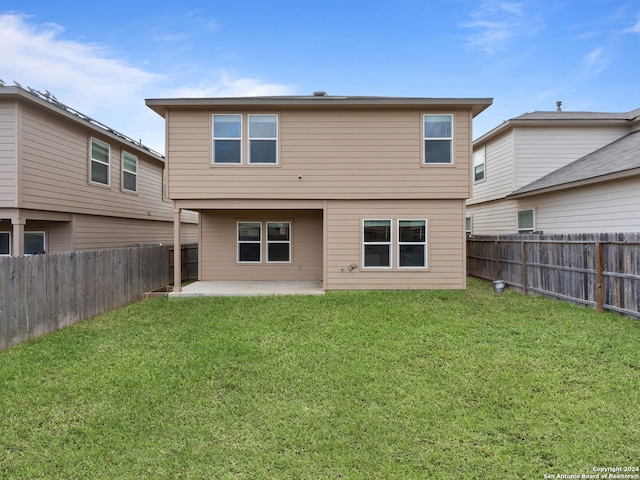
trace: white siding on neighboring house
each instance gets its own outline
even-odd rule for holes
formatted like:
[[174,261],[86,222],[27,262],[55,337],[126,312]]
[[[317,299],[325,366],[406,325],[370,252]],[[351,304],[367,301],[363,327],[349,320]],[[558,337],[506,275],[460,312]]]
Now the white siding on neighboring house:
[[471,204],[501,198],[513,191],[512,161],[513,155],[513,132],[509,131],[495,139],[490,140],[485,146],[485,179],[474,183],[473,186],[473,198],[468,202]]
[[487,235],[510,234],[517,233],[517,212],[519,208],[516,200],[505,200],[507,201],[485,203],[480,207],[471,205],[467,206],[466,213],[466,217],[472,216],[472,235]]
[[16,108],[15,103],[2,102],[0,105],[0,208],[5,207],[15,207],[17,202],[16,191],[17,180],[16,143]]
[[627,125],[609,127],[540,127],[514,128],[515,135],[514,182],[512,191],[521,188],[538,179],[618,139],[627,134],[629,130]]
[[640,176],[570,189],[538,196],[526,197],[518,200],[519,209],[535,209],[536,230],[542,230],[545,234],[562,233],[595,233],[618,232],[640,232]]

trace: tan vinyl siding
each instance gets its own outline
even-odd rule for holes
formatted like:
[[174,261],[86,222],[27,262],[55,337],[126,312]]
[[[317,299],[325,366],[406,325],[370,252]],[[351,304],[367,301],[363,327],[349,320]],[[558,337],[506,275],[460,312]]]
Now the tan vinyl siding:
[[211,111],[171,111],[168,123],[169,192],[173,199],[259,198],[284,199],[393,198],[467,198],[469,194],[469,173],[470,115],[466,112],[455,112],[454,165],[422,165],[422,114],[439,112],[373,110],[369,111],[291,111],[269,112],[279,114],[279,165],[246,165],[232,165],[212,165]]
[[519,209],[535,209],[536,230],[542,230],[545,234],[562,233],[594,233],[617,232],[640,232],[640,177],[635,177],[586,186],[519,199]]
[[[417,200],[409,201],[329,201],[326,212],[327,266],[325,290],[353,289],[457,289],[466,287],[465,275],[464,204],[462,200],[455,201],[437,200]],[[418,269],[414,270],[393,268],[389,269],[362,269],[362,223],[363,219],[428,219],[427,249],[428,253],[428,269]],[[397,257],[396,244],[393,244],[393,258]],[[357,265],[355,269],[349,271],[350,265]]]
[[[162,164],[112,139],[106,138],[81,126],[26,104],[23,109],[22,131],[23,153],[23,208],[89,214],[119,216],[133,218],[172,221],[172,202],[162,201]],[[92,135],[110,145],[110,187],[89,184],[89,140]],[[121,192],[121,161],[123,149],[138,156],[138,194]]]
[[472,235],[487,235],[510,234],[517,233],[517,212],[518,208],[516,200],[504,200],[504,201],[484,203],[485,204],[475,206],[471,205],[467,206],[467,211],[466,216],[472,216]]
[[[200,214],[203,241],[200,245],[200,280],[259,280],[282,281],[315,281],[322,280],[322,210],[317,210],[210,210]],[[270,221],[290,221],[292,234],[292,264],[270,264],[265,261],[265,243],[263,237],[263,262],[259,264],[237,264],[237,221],[256,221],[263,222]]]
[[17,149],[16,106],[15,102],[3,102],[0,102],[0,208],[5,207],[13,207],[17,206],[17,194],[16,190],[17,180]]
[[[80,215],[76,215],[74,221],[76,249],[80,250],[125,247],[135,244],[153,244],[158,243],[173,244],[173,224],[169,222]],[[181,243],[193,243],[197,236],[197,225],[183,225],[181,229]]]
[[510,131],[497,138],[490,140],[485,146],[485,180],[473,183],[473,194],[468,204],[500,198],[512,192],[514,183],[512,170],[513,148],[513,132]]
[[614,141],[628,133],[628,125],[612,127],[564,127],[516,128],[514,140],[515,144],[515,165],[513,190],[523,187],[535,180]]

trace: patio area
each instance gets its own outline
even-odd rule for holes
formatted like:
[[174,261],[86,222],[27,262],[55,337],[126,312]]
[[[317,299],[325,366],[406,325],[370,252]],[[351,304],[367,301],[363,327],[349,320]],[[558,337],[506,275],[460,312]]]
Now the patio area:
[[169,298],[181,298],[203,296],[249,296],[272,295],[321,295],[325,293],[323,287],[323,282],[319,281],[293,281],[289,282],[285,281],[197,281],[183,287],[181,292],[169,292]]

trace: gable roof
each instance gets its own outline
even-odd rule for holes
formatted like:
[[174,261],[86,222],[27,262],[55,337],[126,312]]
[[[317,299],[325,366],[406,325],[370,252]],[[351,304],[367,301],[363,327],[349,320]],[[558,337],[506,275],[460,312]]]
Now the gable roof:
[[93,132],[99,133],[120,143],[126,144],[130,148],[144,154],[157,161],[164,163],[165,159],[162,154],[100,122],[66,105],[59,101],[49,92],[43,93],[35,89],[28,87],[24,88],[20,86],[5,86],[0,83],[0,97],[14,98],[29,102],[55,114],[63,117],[73,122],[84,126]]
[[490,98],[438,98],[404,97],[358,96],[330,96],[322,92],[318,92],[313,95],[307,96],[276,96],[242,97],[185,98],[153,99],[145,99],[146,105],[164,118],[166,110],[173,107],[191,108],[204,107],[233,107],[240,106],[253,107],[257,106],[278,107],[302,107],[315,108],[324,106],[339,107],[400,107],[423,106],[427,107],[440,106],[447,108],[455,107],[462,108],[470,108],[474,117],[490,106],[494,100]]
[[593,183],[606,180],[640,174],[640,131],[635,131],[573,162],[566,165],[515,191],[506,197],[510,198],[537,194],[555,190]]
[[640,124],[640,108],[627,112],[616,113],[604,112],[582,112],[560,111],[537,111],[523,114],[517,117],[507,120],[483,135],[474,141],[474,147],[481,145],[512,128],[522,126],[534,127],[539,126],[590,126],[619,125],[630,126],[636,124]]

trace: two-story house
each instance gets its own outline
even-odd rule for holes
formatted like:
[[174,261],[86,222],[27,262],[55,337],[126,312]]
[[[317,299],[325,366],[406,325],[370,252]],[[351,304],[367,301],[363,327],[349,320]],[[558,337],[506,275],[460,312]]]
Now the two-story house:
[[469,235],[488,235],[522,233],[537,231],[550,234],[563,233],[615,233],[640,231],[640,109],[621,113],[579,112],[564,112],[558,107],[557,111],[528,113],[505,122],[481,137],[474,142],[474,174],[473,193],[467,204],[466,230]]
[[[173,242],[173,207],[163,191],[164,157],[148,148],[59,102],[51,95],[14,86],[0,86],[0,255],[15,255],[42,253],[57,253],[100,248],[124,247],[136,244]],[[197,216],[189,212],[183,217],[182,242],[196,241],[197,235]]]
[[[147,99],[146,104],[166,120],[169,197],[174,201],[176,218],[184,208],[200,212],[199,253],[199,280],[243,280],[322,281],[325,290],[352,289],[394,289],[465,288],[465,201],[470,195],[472,118],[490,105],[491,99],[446,99],[330,96],[318,91],[311,96],[181,99]],[[180,222],[174,222],[176,235],[180,235]]]

